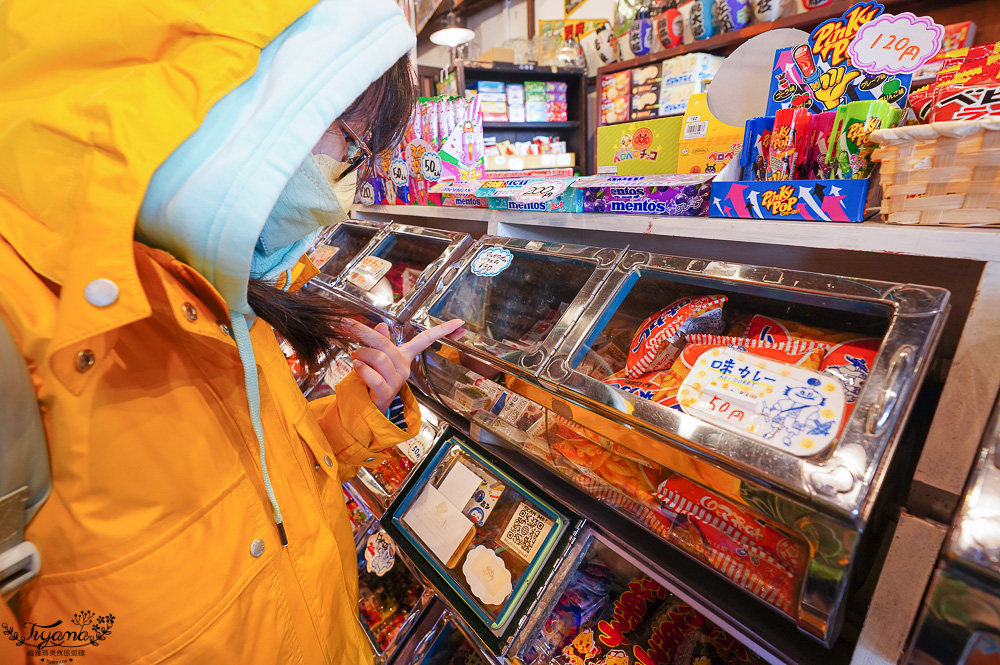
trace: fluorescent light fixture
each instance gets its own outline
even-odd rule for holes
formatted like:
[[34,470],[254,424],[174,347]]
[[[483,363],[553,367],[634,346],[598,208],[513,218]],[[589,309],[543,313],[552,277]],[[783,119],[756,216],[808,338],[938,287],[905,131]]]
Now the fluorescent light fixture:
[[454,12],[450,12],[442,18],[440,26],[429,37],[430,41],[435,44],[453,48],[471,41],[475,38],[475,32],[465,27],[464,19],[458,16]]

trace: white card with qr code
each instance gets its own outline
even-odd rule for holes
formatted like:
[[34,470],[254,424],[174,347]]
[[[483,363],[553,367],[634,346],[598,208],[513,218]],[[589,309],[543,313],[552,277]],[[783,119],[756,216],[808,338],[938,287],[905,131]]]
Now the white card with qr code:
[[549,519],[526,503],[521,503],[517,508],[503,533],[500,537],[500,542],[521,558],[530,563],[545,540],[554,523]]

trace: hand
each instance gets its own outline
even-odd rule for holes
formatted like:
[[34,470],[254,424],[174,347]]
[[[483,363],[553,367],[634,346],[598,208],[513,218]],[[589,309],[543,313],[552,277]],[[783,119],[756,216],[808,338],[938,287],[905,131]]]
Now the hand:
[[381,412],[385,412],[410,376],[410,367],[415,357],[435,342],[446,336],[459,334],[463,321],[458,318],[433,327],[419,334],[411,340],[397,347],[391,340],[388,326],[384,323],[380,323],[373,329],[358,322],[351,322],[350,326],[365,345],[351,353],[353,369],[366,384],[373,402]]
[[862,74],[859,70],[854,70],[845,75],[846,67],[841,66],[830,69],[821,75],[819,81],[821,88],[812,92],[816,101],[824,105],[827,110],[837,107],[850,82]]

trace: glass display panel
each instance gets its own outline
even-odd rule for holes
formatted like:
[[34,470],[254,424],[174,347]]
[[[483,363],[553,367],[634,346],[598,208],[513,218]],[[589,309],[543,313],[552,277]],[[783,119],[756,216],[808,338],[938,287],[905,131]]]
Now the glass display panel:
[[[808,447],[823,436],[835,437],[849,416],[872,367],[895,311],[890,304],[799,291],[639,268],[624,282],[571,360],[571,366],[580,373],[657,404],[706,419],[697,409],[730,403],[708,398],[698,378],[746,381],[745,401],[732,400],[732,412],[741,414],[732,424],[735,431],[769,437],[801,455],[809,454]],[[785,376],[789,366],[808,371],[793,374],[807,386],[803,391],[759,370],[766,367]],[[843,395],[820,393],[821,389],[835,390],[837,385],[843,385]],[[736,351],[748,362],[728,362]],[[772,389],[760,385],[771,380]],[[882,295],[873,290],[872,299]],[[803,440],[805,449],[796,448]]]
[[394,552],[392,566],[385,570],[386,557],[377,563],[369,564],[373,552],[393,546],[390,539],[377,527],[367,533],[358,550],[357,559],[359,582],[359,617],[363,627],[381,654],[391,645],[412,613],[421,609],[420,602],[425,590],[423,586]]
[[320,267],[322,273],[335,278],[339,276],[350,262],[360,253],[377,234],[379,230],[345,223],[338,226],[334,232],[320,245],[314,251],[314,255],[329,255]]
[[512,255],[509,264],[498,273],[490,275],[476,275],[469,265],[451,285],[448,292],[430,310],[431,317],[439,321],[460,318],[464,320],[466,329],[516,349],[532,350],[544,339],[561,315],[580,292],[596,268],[596,262],[522,251],[517,249],[503,249]]
[[651,578],[603,542],[593,538],[583,560],[572,574],[555,607],[540,630],[521,652],[520,659],[526,665],[577,665],[581,662],[606,663],[614,665],[754,665],[764,662],[731,636]]
[[479,455],[455,442],[441,449],[422,476],[405,497],[392,519],[393,523],[491,630],[500,629],[508,623],[547,560],[567,525],[566,519]]
[[[673,545],[790,616],[795,616],[801,587],[809,560],[810,548],[803,538],[780,526],[781,515],[769,513],[782,508],[770,495],[742,486],[740,482],[709,464],[678,453],[670,468],[654,462],[578,424],[547,411],[547,433],[553,461],[539,460],[578,487],[665,541]],[[709,488],[725,489],[744,499],[738,503]]]
[[486,665],[490,662],[483,657],[480,652],[454,624],[451,618],[444,622],[439,633],[422,659],[418,661],[413,665]]
[[448,240],[424,236],[399,233],[391,233],[372,254],[375,256],[384,259],[393,265],[383,277],[390,285],[394,302],[410,294],[424,269],[440,257],[450,244]]

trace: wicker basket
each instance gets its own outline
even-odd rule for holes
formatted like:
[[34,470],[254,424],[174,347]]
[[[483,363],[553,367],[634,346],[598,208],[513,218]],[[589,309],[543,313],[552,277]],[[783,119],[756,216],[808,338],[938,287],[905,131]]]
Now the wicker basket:
[[906,224],[964,226],[1000,225],[1000,117],[966,122],[943,122],[874,131],[871,138],[881,146],[874,151],[873,159],[881,161],[880,180],[883,190],[881,211],[887,223]]

